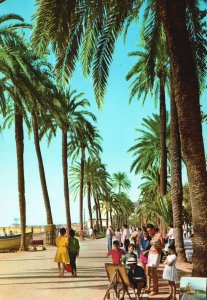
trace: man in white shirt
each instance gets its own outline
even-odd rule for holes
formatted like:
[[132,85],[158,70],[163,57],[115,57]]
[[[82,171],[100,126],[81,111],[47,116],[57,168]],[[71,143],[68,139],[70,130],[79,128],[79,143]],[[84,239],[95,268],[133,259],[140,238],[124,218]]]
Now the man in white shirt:
[[175,245],[175,241],[174,230],[173,225],[170,225],[170,229],[167,235],[167,237],[169,240],[169,245]]
[[91,228],[93,227],[89,228],[89,232],[90,240],[92,241],[94,239],[93,234],[93,228]]
[[130,235],[128,227],[125,223],[123,226],[122,241],[122,242],[124,246],[125,251],[128,252],[128,247],[130,243]]

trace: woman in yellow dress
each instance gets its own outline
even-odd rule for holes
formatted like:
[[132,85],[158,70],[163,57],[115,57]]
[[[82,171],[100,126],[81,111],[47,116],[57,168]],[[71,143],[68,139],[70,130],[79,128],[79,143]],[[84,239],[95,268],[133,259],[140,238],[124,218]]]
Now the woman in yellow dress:
[[66,230],[65,228],[61,228],[60,231],[60,237],[59,235],[56,239],[57,251],[54,259],[55,260],[53,261],[58,263],[59,275],[59,277],[64,277],[64,274],[65,264],[70,262],[69,256],[68,253],[68,238],[64,235],[66,234]]

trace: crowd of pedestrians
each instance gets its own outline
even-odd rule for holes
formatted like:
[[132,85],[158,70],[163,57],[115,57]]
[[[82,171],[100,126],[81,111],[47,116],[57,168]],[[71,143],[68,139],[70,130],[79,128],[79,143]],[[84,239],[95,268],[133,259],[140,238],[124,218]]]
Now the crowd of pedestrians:
[[[113,265],[125,265],[129,281],[132,287],[137,290],[137,297],[139,299],[142,288],[151,296],[157,295],[159,292],[159,286],[157,270],[161,259],[161,255],[166,245],[161,233],[153,224],[147,224],[146,227],[138,228],[128,227],[125,223],[122,228],[116,228],[115,230],[110,226],[106,229],[107,248],[108,250],[107,255],[111,257]],[[75,238],[75,231],[71,229],[69,232],[69,236],[67,236],[65,228],[60,228],[59,235],[56,239],[57,250],[54,261],[58,263],[59,277],[64,277],[64,273],[66,266],[70,266],[70,270],[73,276],[77,276],[76,263],[76,259],[79,254],[79,243],[77,238]],[[170,297],[169,299],[176,299],[176,286],[175,284],[178,279],[177,271],[175,265],[177,256],[176,255],[174,229],[171,225],[166,237],[168,241],[168,255],[164,262],[163,280],[168,280]],[[89,232],[90,239],[93,240],[96,238],[97,231],[90,227]],[[84,240],[84,231],[82,227],[80,230],[80,241]],[[121,299],[124,299],[124,293],[127,292],[123,290],[123,294]]]
[[[157,269],[161,260],[161,255],[165,247],[165,242],[158,228],[157,228],[152,224],[148,224],[140,228],[133,228],[123,224],[123,228],[117,228],[115,231],[110,225],[106,232],[108,253],[106,254],[112,258],[112,263],[117,265],[121,264],[125,264],[131,286],[137,289],[137,294],[139,299],[141,289],[145,288],[145,292],[149,293],[151,297],[159,293],[159,289]],[[176,289],[175,282],[178,281],[177,271],[175,266],[176,260],[175,241],[173,225],[170,229],[166,237],[168,241],[168,255],[164,263],[165,267],[163,273],[163,279],[168,280],[170,296],[170,299],[176,299]]]

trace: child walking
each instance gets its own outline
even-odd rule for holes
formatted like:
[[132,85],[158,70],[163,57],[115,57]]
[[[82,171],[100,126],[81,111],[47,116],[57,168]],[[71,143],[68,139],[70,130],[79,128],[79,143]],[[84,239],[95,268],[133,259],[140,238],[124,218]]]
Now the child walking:
[[76,261],[76,259],[79,254],[79,248],[80,250],[79,242],[77,238],[75,238],[75,232],[72,228],[69,232],[69,240],[68,244],[69,248],[69,253],[70,263],[72,267],[72,274],[75,278],[77,276]]
[[170,299],[176,300],[176,287],[175,282],[178,281],[178,276],[177,271],[175,265],[177,258],[176,254],[175,247],[174,245],[170,245],[168,248],[169,255],[167,257],[164,263],[165,265],[165,267],[163,273],[163,279],[169,280],[168,281],[168,282],[170,289]]
[[66,230],[65,228],[61,228],[60,231],[60,236],[57,237],[56,240],[57,249],[54,261],[58,263],[59,275],[59,277],[64,277],[64,272],[65,264],[70,262],[69,256],[68,253],[68,238],[64,235],[66,234]]
[[121,264],[121,260],[122,256],[126,254],[124,250],[122,249],[120,249],[119,241],[115,240],[113,243],[113,249],[109,251],[108,251],[107,255],[112,257],[112,262],[117,265]]

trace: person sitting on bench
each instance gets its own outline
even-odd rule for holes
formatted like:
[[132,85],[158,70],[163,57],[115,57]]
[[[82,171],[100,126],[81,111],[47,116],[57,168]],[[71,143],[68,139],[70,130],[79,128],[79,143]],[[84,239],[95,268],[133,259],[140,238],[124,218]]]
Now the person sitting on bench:
[[[140,299],[141,289],[145,287],[146,285],[146,279],[144,271],[142,267],[137,265],[137,262],[135,258],[134,257],[130,257],[127,262],[127,263],[130,267],[131,268],[127,271],[129,280],[131,284],[132,288],[137,289],[137,299]],[[124,295],[126,291],[124,291],[123,296],[121,299],[124,299]]]

